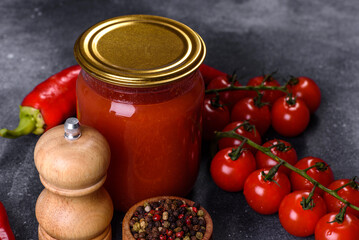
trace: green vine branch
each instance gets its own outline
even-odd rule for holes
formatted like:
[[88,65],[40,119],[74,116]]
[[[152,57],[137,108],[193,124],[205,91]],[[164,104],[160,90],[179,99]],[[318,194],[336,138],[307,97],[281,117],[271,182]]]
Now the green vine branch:
[[205,92],[205,94],[210,94],[227,91],[243,90],[252,91],[257,91],[257,92],[261,90],[278,90],[288,94],[288,90],[287,90],[286,86],[267,86],[263,85],[255,86],[234,86],[232,83],[229,87],[218,89],[207,89]]
[[238,139],[244,141],[249,145],[269,156],[282,165],[297,173],[301,176],[305,178],[318,188],[319,188],[336,198],[342,202],[349,207],[350,207],[358,211],[359,211],[359,206],[356,206],[352,204],[337,194],[338,190],[336,189],[332,190],[327,188],[315,180],[306,173],[306,169],[302,170],[295,167],[284,160],[273,154],[270,147],[264,147],[259,145],[247,138],[240,135],[235,132],[235,130],[230,130],[232,131],[222,132],[216,132],[216,136],[218,139],[221,138],[233,138]]

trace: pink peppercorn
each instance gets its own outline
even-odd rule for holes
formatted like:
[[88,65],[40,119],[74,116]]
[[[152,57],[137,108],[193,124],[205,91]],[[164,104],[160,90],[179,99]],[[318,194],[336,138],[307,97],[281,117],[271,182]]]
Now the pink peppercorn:
[[179,231],[181,232],[177,232],[176,235],[175,233],[176,237],[180,238],[184,235],[184,231]]
[[189,227],[191,224],[191,220],[192,216],[188,216],[186,219],[186,223]]
[[161,217],[159,214],[155,214],[152,219],[154,220],[152,221],[158,221],[162,218]]

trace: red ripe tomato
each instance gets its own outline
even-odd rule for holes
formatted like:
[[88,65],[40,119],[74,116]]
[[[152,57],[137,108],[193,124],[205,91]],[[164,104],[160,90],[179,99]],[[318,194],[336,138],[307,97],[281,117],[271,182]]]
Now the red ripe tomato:
[[339,213],[334,212],[325,215],[319,220],[316,226],[315,231],[315,240],[357,240],[359,236],[359,220],[353,215],[346,213],[343,222],[340,223],[336,222],[332,222],[335,220],[335,216]]
[[[322,167],[318,169],[317,167],[312,168],[307,171],[307,174],[315,180],[324,186],[327,187],[334,181],[334,177],[333,173],[331,169],[326,162],[319,158],[313,157],[306,157],[295,163],[295,167],[299,169],[305,169],[313,166],[317,163],[323,163]],[[310,191],[313,187],[313,184],[306,179],[295,172],[291,172],[290,177],[291,182],[293,191],[300,190],[306,190]],[[323,194],[325,192],[317,187],[315,192],[319,194]]]
[[[352,204],[359,207],[359,190],[358,183],[357,181],[355,185],[353,181],[353,184],[347,186],[337,192],[339,196],[348,201]],[[326,202],[329,211],[333,212],[337,212],[341,209],[340,208],[344,207],[344,203],[343,203],[334,197],[327,193],[324,193],[324,198]],[[346,179],[342,179],[332,182],[328,187],[328,188],[333,190],[338,188],[350,182],[352,180]],[[348,207],[345,212],[348,213],[355,215],[357,217],[359,217],[359,211],[356,210],[352,208]]]
[[[258,86],[262,85],[267,86],[277,86],[279,87],[280,85],[277,80],[276,80],[272,77],[267,77],[266,81],[265,78],[267,76],[258,76],[258,77],[251,78],[247,84],[247,86]],[[279,97],[284,96],[284,92],[277,90],[261,90],[260,93],[263,94],[262,100],[263,102],[267,102],[271,105],[275,104],[274,103]],[[252,98],[256,97],[258,92],[254,91],[248,91],[247,95]]]
[[205,64],[201,64],[199,68],[199,72],[200,71],[206,85],[213,79],[220,76],[223,77],[227,77],[227,74],[216,69],[212,67]]
[[[238,91],[231,91],[219,92],[220,98],[228,107],[231,110],[235,103],[242,99],[246,97],[247,95],[246,91],[240,90],[236,90]],[[231,85],[230,80],[228,77],[219,76],[211,80],[207,87],[207,89],[220,89],[229,87]],[[238,81],[234,81],[234,86],[241,86],[241,85]]]
[[268,105],[263,105],[259,103],[255,103],[257,102],[252,98],[244,98],[235,104],[231,112],[231,121],[243,121],[248,120],[251,124],[255,125],[256,128],[262,136],[267,131],[271,124],[271,115],[270,110]]
[[[274,139],[269,141],[268,141],[261,146],[266,147],[271,147],[271,152],[275,155],[292,165],[295,165],[297,161],[297,154],[295,150],[291,145],[290,143],[283,140]],[[260,151],[257,151],[256,156],[255,154],[257,168],[270,168],[279,163],[267,155]],[[279,167],[279,171],[284,173],[289,176],[291,170],[283,166]],[[274,145],[278,145],[277,147],[273,147],[271,146],[276,146]]]
[[263,170],[266,175],[270,171],[267,169],[260,169],[251,173],[246,180],[244,186],[244,190],[243,192],[247,202],[252,209],[261,214],[273,214],[277,212],[280,204],[282,200],[286,195],[290,193],[291,187],[290,182],[287,176],[281,172],[277,172],[274,176],[272,181],[266,180],[262,173]]
[[205,140],[211,140],[214,136],[214,132],[222,130],[230,121],[230,114],[228,109],[221,101],[217,102],[213,99],[209,98],[205,98],[204,100],[203,117],[203,136]]
[[[237,121],[229,124],[222,130],[224,132],[232,130],[237,127],[237,126],[242,125],[241,127],[237,128],[235,132],[240,135],[241,135],[251,140],[259,145],[261,145],[261,136],[251,124],[243,122],[244,121]],[[241,140],[233,138],[223,138],[218,141],[219,149],[222,149],[230,147],[234,147],[239,146],[242,142]],[[244,148],[247,148],[252,151],[253,155],[257,150],[256,149],[245,143]]]
[[295,78],[292,78],[287,86],[288,90],[294,94],[292,95],[302,99],[306,104],[311,113],[314,113],[318,108],[320,104],[321,100],[321,93],[319,88],[317,84],[311,79],[307,77],[299,77]]
[[308,198],[310,192],[306,191],[296,191],[287,195],[282,201],[280,205],[278,213],[280,222],[286,231],[295,236],[300,237],[304,237],[309,236],[313,234],[317,223],[321,217],[325,215],[327,210],[325,202],[320,195],[314,193],[312,198],[314,202],[314,207],[305,210],[301,204],[303,197]]
[[211,163],[210,170],[211,175],[213,179],[217,186],[226,191],[232,192],[236,192],[242,190],[244,185],[245,180],[251,172],[252,172],[256,169],[255,160],[253,155],[248,149],[243,149],[239,156],[236,160],[232,160],[229,154],[232,153],[232,148],[225,148],[227,149],[220,150],[214,157]]
[[281,97],[275,102],[272,108],[272,125],[275,130],[280,134],[287,137],[293,137],[298,135],[304,131],[308,125],[310,118],[310,114],[308,109],[304,101],[300,99],[296,99],[294,104],[290,103],[289,97]]

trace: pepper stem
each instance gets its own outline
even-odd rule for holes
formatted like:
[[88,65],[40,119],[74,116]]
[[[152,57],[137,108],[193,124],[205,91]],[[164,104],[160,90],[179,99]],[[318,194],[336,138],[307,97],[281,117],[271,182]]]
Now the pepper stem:
[[40,110],[31,107],[21,106],[20,105],[19,120],[20,120],[18,125],[14,130],[2,129],[0,131],[0,136],[6,138],[15,138],[32,133],[38,135],[44,132],[44,125],[45,125],[44,121],[40,112]]

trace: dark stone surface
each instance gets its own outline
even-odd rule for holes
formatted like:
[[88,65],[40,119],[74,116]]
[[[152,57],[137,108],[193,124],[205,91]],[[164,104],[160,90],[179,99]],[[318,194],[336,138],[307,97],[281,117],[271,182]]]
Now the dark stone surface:
[[[286,0],[261,0],[185,1],[181,0],[161,1],[129,1],[117,0],[107,1],[93,0],[89,1],[1,0],[0,5],[0,122],[1,127],[14,128],[17,124],[18,107],[23,97],[39,83],[51,75],[70,65],[75,64],[73,53],[73,44],[81,32],[92,25],[102,20],[120,15],[140,13],[160,15],[172,18],[187,24],[198,32],[207,43],[208,55],[204,62],[229,73],[237,67],[239,73],[248,77],[279,69],[279,78],[286,78],[290,75],[307,75],[316,80],[322,90],[322,103],[318,111],[313,115],[308,129],[300,136],[288,140],[296,147],[300,158],[311,155],[323,158],[332,166],[336,178],[349,178],[359,173],[358,157],[359,153],[359,102],[358,98],[359,82],[357,78],[359,74],[359,6],[356,0],[341,1],[331,0],[296,1]],[[34,210],[37,197],[43,188],[39,180],[33,161],[33,150],[38,137],[32,135],[13,140],[0,139],[0,199],[7,209],[11,225],[17,239],[37,239],[37,225]],[[210,161],[208,145],[204,145],[202,166],[198,180],[191,194],[186,197],[200,202],[211,214],[215,225],[214,236],[216,240],[235,239],[297,239],[284,231],[280,224],[277,215],[263,216],[252,211],[246,203],[242,193],[228,193],[221,190],[211,180],[208,170]],[[121,239],[121,223],[123,214],[116,212],[113,221],[114,239]],[[264,140],[270,139],[277,135],[272,131],[265,136]]]

